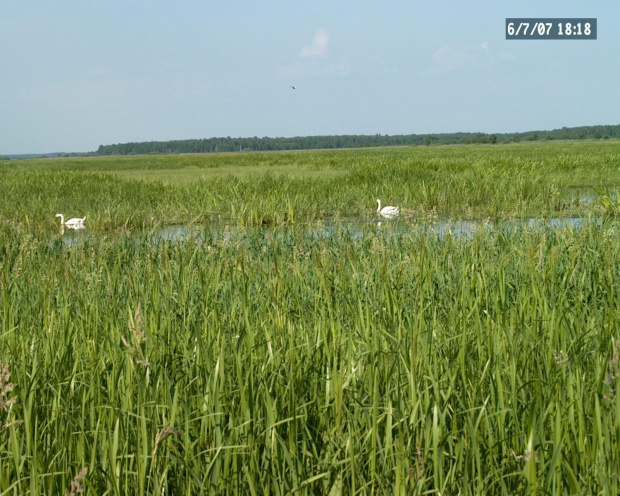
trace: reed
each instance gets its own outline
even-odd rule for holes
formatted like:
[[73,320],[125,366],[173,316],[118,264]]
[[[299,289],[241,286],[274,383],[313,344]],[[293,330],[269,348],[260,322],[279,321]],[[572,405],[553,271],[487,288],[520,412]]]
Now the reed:
[[[619,325],[620,249],[618,144],[610,142],[169,156],[89,158],[22,161],[0,165],[0,494],[426,494],[620,494],[620,332]],[[580,228],[508,224],[464,234],[425,229],[422,223],[439,218],[517,217],[590,215]],[[351,216],[372,218],[377,197],[401,206],[403,223],[365,224],[355,234],[334,220]],[[60,235],[54,213],[87,217],[88,235],[71,237]],[[192,223],[194,235],[177,241],[161,239],[156,227],[169,223]]]
[[615,204],[610,208],[593,200],[603,194],[616,202],[616,185],[620,184],[620,148],[617,142],[600,143],[564,143],[376,149],[327,151],[54,159],[10,162],[0,165],[0,217],[3,221],[23,224],[32,229],[52,229],[57,211],[72,216],[88,215],[89,229],[101,231],[175,223],[204,223],[222,219],[234,225],[288,224],[314,221],[337,216],[373,215],[377,197],[401,207],[402,217],[414,221],[432,216],[467,218],[578,215],[598,210],[615,216],[618,210]]
[[372,226],[356,238],[341,230],[323,237],[305,228],[214,231],[209,229],[180,243],[162,241],[146,233],[92,236],[69,246],[57,234],[31,229],[25,222],[0,226],[0,492],[4,494],[300,494],[620,494],[620,334],[618,326],[620,274],[620,225],[612,219],[590,223],[579,229],[520,228],[459,237],[414,230],[406,236]]

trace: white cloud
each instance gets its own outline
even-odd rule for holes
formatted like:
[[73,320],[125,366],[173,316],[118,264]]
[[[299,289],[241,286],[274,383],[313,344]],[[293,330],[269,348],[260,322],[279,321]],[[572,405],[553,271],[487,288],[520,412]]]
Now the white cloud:
[[333,57],[325,57],[330,36],[324,28],[320,28],[315,33],[311,44],[303,47],[295,60],[288,64],[278,68],[278,74],[288,79],[304,79],[312,77],[338,77],[343,78],[352,72],[349,62],[345,56],[335,61]]
[[327,47],[329,40],[329,35],[324,28],[320,28],[315,34],[311,44],[304,46],[299,54],[301,57],[320,58],[324,56],[326,52]]
[[487,40],[479,45],[482,50],[486,53],[490,52],[489,51],[489,43]]

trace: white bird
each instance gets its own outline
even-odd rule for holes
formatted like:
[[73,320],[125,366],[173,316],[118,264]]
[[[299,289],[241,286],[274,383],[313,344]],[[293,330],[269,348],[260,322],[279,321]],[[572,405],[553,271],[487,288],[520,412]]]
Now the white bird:
[[381,208],[381,202],[378,198],[377,200],[378,206],[377,211],[379,214],[385,217],[394,217],[399,216],[400,212],[399,211],[399,207],[389,206],[387,206],[383,208]]
[[60,217],[61,221],[61,226],[65,226],[72,229],[83,229],[85,228],[84,223],[86,216],[83,218],[74,218],[70,219],[65,222],[63,214],[59,214],[61,213],[55,215],[55,217]]

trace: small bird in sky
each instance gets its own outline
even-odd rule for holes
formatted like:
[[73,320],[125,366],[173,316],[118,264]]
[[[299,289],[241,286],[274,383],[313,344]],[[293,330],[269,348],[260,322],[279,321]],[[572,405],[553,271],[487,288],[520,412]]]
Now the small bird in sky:
[[294,91],[296,89],[295,86],[291,86],[291,87]]

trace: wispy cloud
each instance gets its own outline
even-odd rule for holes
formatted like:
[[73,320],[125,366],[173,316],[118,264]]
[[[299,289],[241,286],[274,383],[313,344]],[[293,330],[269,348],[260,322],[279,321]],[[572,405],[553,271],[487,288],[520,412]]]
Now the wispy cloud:
[[332,76],[339,77],[346,77],[352,70],[347,60],[342,58],[342,60],[333,62],[325,63],[315,60],[309,60],[297,61],[285,66],[279,68],[277,73],[288,78],[294,78],[301,79],[312,76],[317,77],[328,77]]
[[432,66],[422,73],[429,75],[440,75],[455,72],[465,68],[474,66],[481,67],[499,61],[513,60],[512,52],[505,52],[495,57],[491,55],[491,48],[488,40],[476,45],[466,45],[455,47],[451,45],[444,45],[434,52],[431,58]]
[[329,35],[324,28],[320,28],[314,35],[313,39],[310,45],[304,46],[299,54],[302,57],[319,58],[324,57],[326,52],[329,41]]
[[109,76],[112,72],[110,68],[105,66],[98,66],[94,68],[89,72],[89,76],[94,77],[105,76]]
[[211,94],[211,83],[203,78],[187,75],[179,76],[166,79],[126,78],[117,77],[113,78],[89,77],[57,83],[30,86],[21,90],[18,95],[22,100],[38,104],[45,103],[67,108],[80,107],[96,104],[108,103],[120,101],[125,98],[130,98],[137,101],[172,101],[207,96]]
[[432,57],[432,66],[428,72],[430,75],[440,75],[456,71],[474,62],[476,58],[477,52],[481,51],[480,47],[475,48],[470,46],[453,47],[452,45],[445,45],[437,50]]
[[117,100],[124,98],[127,94],[128,88],[127,82],[118,79],[101,81],[90,79],[80,79],[64,82],[30,86],[21,89],[18,94],[20,99],[36,104],[50,104],[54,106],[66,108],[82,107],[94,102]]
[[297,79],[304,79],[310,77],[346,77],[352,70],[347,58],[343,57],[339,60],[335,60],[331,57],[327,56],[327,48],[329,43],[330,37],[325,28],[319,28],[314,35],[311,44],[304,46],[297,55],[296,59],[289,64],[278,68],[278,74],[283,77]]

